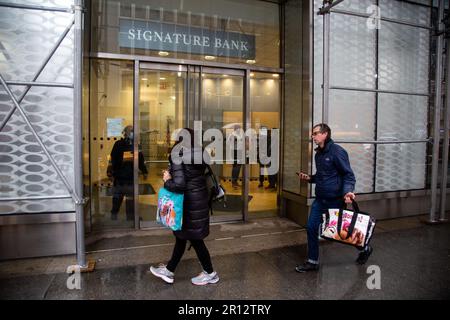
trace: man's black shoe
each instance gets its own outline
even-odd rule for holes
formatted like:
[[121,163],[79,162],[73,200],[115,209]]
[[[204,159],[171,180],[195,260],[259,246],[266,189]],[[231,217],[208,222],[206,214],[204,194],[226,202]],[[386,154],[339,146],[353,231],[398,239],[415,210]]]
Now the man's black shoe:
[[295,270],[300,273],[302,273],[310,271],[316,271],[319,269],[319,265],[318,264],[314,264],[309,262],[305,262],[304,264],[300,266],[296,266]]
[[364,251],[360,252],[356,261],[357,263],[361,265],[365,264],[372,253],[373,252],[373,248],[370,246],[368,246]]

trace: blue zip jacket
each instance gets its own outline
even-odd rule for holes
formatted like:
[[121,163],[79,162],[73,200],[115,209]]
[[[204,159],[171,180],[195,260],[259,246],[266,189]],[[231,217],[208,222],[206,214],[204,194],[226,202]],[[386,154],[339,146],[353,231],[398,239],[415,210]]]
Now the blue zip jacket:
[[324,149],[316,148],[315,160],[316,166],[316,174],[311,176],[310,183],[315,183],[316,185],[315,191],[316,197],[329,199],[336,198],[342,198],[346,193],[354,191],[356,180],[350,165],[348,154],[345,149],[338,145],[331,139],[325,144]]

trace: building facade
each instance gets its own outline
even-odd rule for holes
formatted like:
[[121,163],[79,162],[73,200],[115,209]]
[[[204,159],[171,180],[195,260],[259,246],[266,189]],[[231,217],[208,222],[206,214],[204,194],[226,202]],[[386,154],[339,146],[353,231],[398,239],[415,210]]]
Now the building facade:
[[[444,102],[435,100],[446,92],[440,85],[444,79],[443,36],[434,31],[444,28],[439,23],[448,4],[443,1],[351,0],[337,1],[330,11],[320,10],[330,5],[319,0],[260,1],[256,0],[116,1],[25,0],[1,2],[0,7],[0,98],[0,259],[79,253],[79,261],[83,261],[84,239],[94,233],[112,230],[154,228],[158,189],[162,186],[161,171],[167,167],[167,156],[174,141],[173,134],[178,128],[200,126],[202,131],[222,134],[223,153],[214,147],[207,149],[217,160],[212,167],[227,191],[227,202],[215,204],[213,222],[238,221],[273,216],[283,216],[305,225],[314,194],[314,186],[300,183],[296,171],[314,173],[314,147],[309,135],[314,124],[326,121],[332,129],[332,137],[347,150],[357,179],[356,190],[361,207],[379,219],[431,213],[430,220],[439,220],[438,184],[446,186],[448,145]],[[272,163],[279,162],[277,174],[270,173],[269,166],[245,157],[243,164],[226,161],[227,137],[238,128],[273,137]],[[131,167],[128,187],[119,189],[109,171],[114,160],[113,147],[123,139],[123,128],[133,126],[134,140],[121,159]],[[440,206],[448,209],[444,196]],[[140,164],[140,157],[144,158],[145,172]]]

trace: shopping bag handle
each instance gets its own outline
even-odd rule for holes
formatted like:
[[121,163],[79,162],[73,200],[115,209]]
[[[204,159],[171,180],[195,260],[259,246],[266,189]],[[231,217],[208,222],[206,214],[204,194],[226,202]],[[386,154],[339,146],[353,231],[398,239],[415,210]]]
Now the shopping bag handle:
[[[352,206],[357,213],[361,212],[360,211],[359,207],[357,203],[354,199],[351,199],[352,203]],[[343,209],[347,209],[347,203],[344,202],[343,207],[342,205]]]
[[[359,207],[355,200],[352,199],[352,205],[354,209],[351,222],[348,230],[347,237],[342,240],[346,240],[351,237],[352,234],[354,229],[359,211]],[[348,208],[345,202],[341,208],[340,208],[339,212],[337,228],[339,235],[342,227],[343,215],[343,211]]]

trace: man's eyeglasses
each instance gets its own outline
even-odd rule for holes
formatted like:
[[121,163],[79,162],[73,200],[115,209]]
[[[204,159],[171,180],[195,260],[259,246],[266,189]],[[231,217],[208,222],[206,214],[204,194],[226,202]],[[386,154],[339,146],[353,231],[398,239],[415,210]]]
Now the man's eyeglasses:
[[319,131],[314,131],[316,132],[312,132],[311,136],[315,136],[323,132]]

